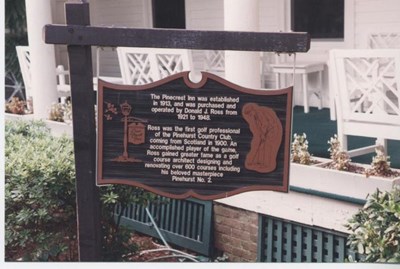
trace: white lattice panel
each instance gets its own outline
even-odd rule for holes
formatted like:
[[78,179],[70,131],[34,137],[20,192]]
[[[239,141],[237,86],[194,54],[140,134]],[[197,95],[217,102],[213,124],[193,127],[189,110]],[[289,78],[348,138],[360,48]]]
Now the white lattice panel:
[[338,136],[345,151],[347,148],[347,136],[349,135],[370,137],[377,138],[377,144],[371,146],[349,151],[350,156],[355,156],[374,151],[374,147],[378,144],[387,147],[387,139],[391,139],[400,140],[400,49],[366,49],[360,50],[355,49],[351,50],[331,50],[330,53],[331,84],[334,91],[337,112]]
[[[16,46],[17,55],[24,83],[25,88],[26,98],[32,97],[32,88],[31,65],[31,61],[30,50],[29,46]],[[56,74],[58,79],[57,86],[58,97],[65,97],[70,95],[70,85],[66,83],[66,78],[69,74],[61,64],[56,69]]]
[[383,49],[396,48],[400,48],[400,33],[374,33],[369,35],[369,44],[370,48],[375,49]]
[[138,85],[147,84],[159,80],[168,76],[174,74],[184,71],[188,71],[192,70],[192,62],[189,50],[173,49],[138,48],[125,48],[119,47],[117,50],[121,72],[124,84],[129,84]]
[[225,60],[224,51],[212,50],[208,50],[206,51],[205,52],[205,70],[211,72],[224,72],[225,70]]
[[395,73],[396,63],[400,60],[394,56],[389,55],[380,57],[378,55],[374,57],[344,57],[339,68],[344,68],[342,73],[346,76],[339,79],[342,103],[344,107],[345,118],[363,119],[370,120],[374,118],[380,122],[392,123],[396,121],[399,122],[400,111],[399,104],[400,94],[398,82],[398,74]]
[[148,54],[144,54],[128,53],[126,55],[128,63],[127,67],[129,72],[129,80],[132,81],[132,84],[139,85],[145,84],[153,82],[150,71],[150,61],[149,56]]
[[182,57],[181,55],[177,54],[157,54],[156,57],[157,65],[159,73],[161,78],[164,78],[170,75],[175,74],[181,72],[185,69],[183,64]]
[[27,46],[17,46],[16,49],[20,68],[24,83],[25,88],[26,98],[30,96],[32,96],[31,91],[31,83],[30,62],[30,56],[29,47]]

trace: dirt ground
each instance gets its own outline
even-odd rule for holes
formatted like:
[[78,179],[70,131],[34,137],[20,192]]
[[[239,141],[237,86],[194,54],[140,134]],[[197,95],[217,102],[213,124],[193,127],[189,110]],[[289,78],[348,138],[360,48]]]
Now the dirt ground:
[[[153,260],[151,259],[156,259],[155,262],[180,262],[179,258],[173,257],[169,258],[157,259],[157,258],[171,255],[170,251],[153,251],[151,250],[162,249],[166,247],[160,243],[155,239],[151,237],[144,235],[133,233],[129,243],[135,244],[138,246],[139,250],[136,252],[126,256],[125,258],[130,261],[135,262],[148,262]],[[57,256],[57,260],[48,260],[51,261],[76,261],[78,258],[78,254],[77,250],[78,248],[76,239],[69,242],[70,246],[70,251],[63,255]],[[33,245],[20,251],[14,251],[13,255],[6,261],[24,261],[24,254],[27,250],[32,249],[32,250],[36,247]],[[191,255],[196,256],[196,254],[192,252],[184,250],[179,250]]]
[[[179,258],[173,257],[169,258],[157,259],[161,257],[170,256],[172,252],[168,251],[152,251],[150,250],[163,249],[166,247],[161,244],[151,237],[144,235],[137,234],[133,234],[131,241],[135,243],[139,248],[139,252],[129,257],[129,260],[135,262],[146,262],[151,261],[156,258],[155,262],[180,262]],[[190,255],[196,256],[196,254],[185,250],[180,250]]]

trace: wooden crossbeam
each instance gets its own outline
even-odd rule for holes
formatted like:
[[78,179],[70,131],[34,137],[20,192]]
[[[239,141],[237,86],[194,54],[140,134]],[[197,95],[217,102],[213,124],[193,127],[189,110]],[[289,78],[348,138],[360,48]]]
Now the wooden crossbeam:
[[143,47],[166,48],[198,49],[209,50],[259,51],[269,51],[286,53],[303,52],[307,52],[310,48],[310,37],[308,33],[294,32],[247,32],[225,31],[208,31],[165,29],[146,29],[132,28],[102,27],[75,25],[46,25],[44,29],[45,39],[45,43],[52,44],[83,45],[98,46],[123,47]]

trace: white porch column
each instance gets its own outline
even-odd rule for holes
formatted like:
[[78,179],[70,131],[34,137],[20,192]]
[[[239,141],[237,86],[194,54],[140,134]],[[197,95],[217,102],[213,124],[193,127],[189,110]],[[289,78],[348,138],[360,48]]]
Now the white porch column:
[[[255,88],[260,88],[261,83],[260,72],[260,52],[225,51],[225,77],[229,80],[244,87]],[[250,31],[257,32],[259,29],[259,0],[224,0],[224,29],[228,31]]]
[[55,67],[56,69],[54,45],[48,45],[44,43],[42,30],[44,25],[52,23],[51,6],[51,0],[25,0],[27,21],[28,39],[29,43],[31,64],[30,69],[31,73],[32,93],[34,113],[34,119],[44,119],[48,118],[48,112],[52,103],[57,101],[57,84]]

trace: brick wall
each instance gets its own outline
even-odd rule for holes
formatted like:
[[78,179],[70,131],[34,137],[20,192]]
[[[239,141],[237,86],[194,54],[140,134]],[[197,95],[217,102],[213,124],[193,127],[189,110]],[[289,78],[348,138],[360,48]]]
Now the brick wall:
[[228,256],[228,261],[245,262],[255,262],[257,258],[258,221],[258,217],[257,213],[252,212],[216,203],[214,203],[214,236],[215,248],[224,253]]

